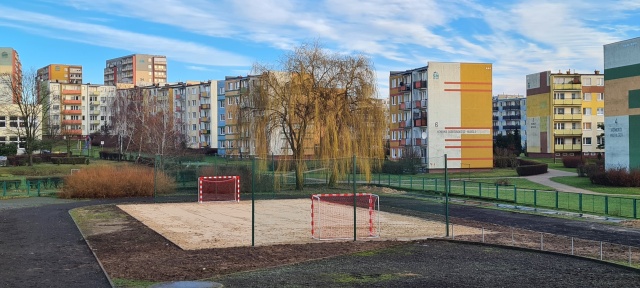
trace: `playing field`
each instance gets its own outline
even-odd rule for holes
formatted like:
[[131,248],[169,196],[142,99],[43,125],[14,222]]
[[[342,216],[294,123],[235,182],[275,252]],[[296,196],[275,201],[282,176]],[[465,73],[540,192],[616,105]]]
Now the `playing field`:
[[[244,246],[250,246],[252,242],[252,206],[251,201],[235,202],[175,203],[118,205],[118,207],[183,249],[188,250]],[[311,238],[311,199],[294,199],[292,200],[263,200],[255,202],[254,224],[254,245],[294,244],[319,242]],[[444,223],[380,211],[378,215],[380,240],[408,240],[444,236],[446,232]],[[455,226],[455,235],[479,234],[479,229]],[[354,209],[346,205],[344,209]]]

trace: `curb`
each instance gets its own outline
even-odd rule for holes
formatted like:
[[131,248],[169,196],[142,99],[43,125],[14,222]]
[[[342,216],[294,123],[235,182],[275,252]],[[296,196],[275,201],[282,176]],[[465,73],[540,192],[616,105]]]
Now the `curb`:
[[78,224],[74,218],[71,214],[71,211],[81,207],[77,207],[72,209],[68,211],[69,215],[73,221],[76,227],[82,236],[83,239],[85,243],[90,250],[94,257],[95,258],[108,281],[111,287],[116,287],[108,273],[94,251],[94,250],[87,240],[86,241],[86,236],[83,232],[79,227]]

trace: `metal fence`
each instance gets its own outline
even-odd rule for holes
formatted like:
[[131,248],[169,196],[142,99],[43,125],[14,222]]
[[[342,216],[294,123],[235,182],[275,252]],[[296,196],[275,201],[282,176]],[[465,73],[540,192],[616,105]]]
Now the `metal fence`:
[[640,247],[584,239],[509,227],[495,227],[489,228],[481,227],[481,234],[456,236],[456,226],[451,224],[450,239],[454,240],[476,242],[529,249],[564,254],[593,259],[628,266],[635,268],[640,268]]
[[0,188],[2,190],[0,195],[4,197],[27,196],[46,196],[55,195],[62,186],[63,184],[63,177],[40,177],[38,178],[31,178],[8,180],[0,180]]

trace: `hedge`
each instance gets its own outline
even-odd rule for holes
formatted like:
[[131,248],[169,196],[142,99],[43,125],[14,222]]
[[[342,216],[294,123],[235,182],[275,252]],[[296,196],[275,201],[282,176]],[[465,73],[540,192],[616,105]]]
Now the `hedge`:
[[84,157],[52,157],[51,159],[53,164],[89,164],[89,159]]
[[562,161],[565,168],[577,168],[585,163],[584,159],[579,156],[566,156],[562,158]]
[[519,165],[516,169],[517,174],[520,176],[526,176],[543,174],[548,172],[548,164],[533,161],[529,160],[519,159]]

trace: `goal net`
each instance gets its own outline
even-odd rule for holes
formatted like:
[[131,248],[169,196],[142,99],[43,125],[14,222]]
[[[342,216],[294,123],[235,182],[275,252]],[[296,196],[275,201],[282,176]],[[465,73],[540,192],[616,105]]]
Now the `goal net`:
[[240,198],[240,176],[201,176],[199,180],[198,190],[199,198],[198,202],[219,201],[234,201],[239,202]]
[[[356,193],[354,202],[354,194],[316,194],[312,195],[312,216],[312,238],[320,240],[339,239],[353,239],[354,235],[354,231],[357,238],[375,238],[379,237],[379,198],[376,194],[360,193]],[[355,205],[355,214],[354,211],[354,203]]]

